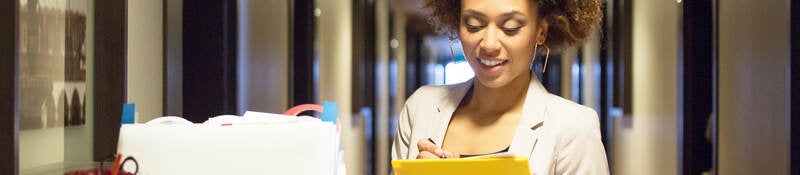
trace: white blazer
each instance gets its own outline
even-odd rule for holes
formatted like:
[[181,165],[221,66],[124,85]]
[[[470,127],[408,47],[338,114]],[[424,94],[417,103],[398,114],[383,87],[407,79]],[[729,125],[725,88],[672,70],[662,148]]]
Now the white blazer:
[[[601,138],[597,113],[592,109],[578,104],[547,92],[536,77],[532,76],[527,93],[520,121],[508,151],[518,155],[529,157],[529,164],[532,174],[540,175],[559,174],[609,174],[607,159]],[[415,159],[419,153],[417,142],[421,139],[431,138],[437,143],[442,143],[450,120],[459,103],[473,84],[471,80],[460,84],[441,86],[424,86],[415,91],[408,99],[398,121],[398,133],[392,147],[392,159]]]

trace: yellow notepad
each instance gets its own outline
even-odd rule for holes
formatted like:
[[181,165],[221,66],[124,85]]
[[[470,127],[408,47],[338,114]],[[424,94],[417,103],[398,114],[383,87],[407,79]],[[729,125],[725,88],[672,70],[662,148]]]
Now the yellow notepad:
[[391,160],[395,175],[530,175],[530,171],[527,157],[504,155],[498,156],[485,156],[473,158],[451,159],[429,159],[407,160]]

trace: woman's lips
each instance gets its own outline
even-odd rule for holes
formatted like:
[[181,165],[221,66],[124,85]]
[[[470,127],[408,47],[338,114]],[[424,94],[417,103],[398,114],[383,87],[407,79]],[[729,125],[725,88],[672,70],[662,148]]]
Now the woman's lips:
[[506,69],[505,65],[509,63],[509,60],[498,59],[494,58],[486,58],[488,59],[480,58],[476,58],[478,63],[478,70],[475,75],[480,74],[482,74],[480,76],[496,77],[501,75],[504,69]]
[[486,59],[478,58],[478,61],[483,65],[489,67],[493,67],[497,66],[502,65],[508,62],[508,60],[494,59]]

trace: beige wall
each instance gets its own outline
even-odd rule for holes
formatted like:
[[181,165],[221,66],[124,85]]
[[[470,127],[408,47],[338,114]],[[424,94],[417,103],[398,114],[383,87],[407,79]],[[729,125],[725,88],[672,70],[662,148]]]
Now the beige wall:
[[619,118],[615,118],[612,157],[612,173],[626,175],[630,174],[669,175],[677,174],[677,81],[677,44],[678,4],[674,1],[662,1],[636,1],[633,5],[633,57],[632,70],[633,82],[632,86],[633,94],[633,106],[632,115]]
[[[366,174],[366,154],[365,139],[363,123],[363,118],[354,118],[351,110],[352,98],[352,88],[351,84],[352,80],[352,23],[352,0],[325,0],[318,1],[317,7],[321,12],[317,22],[317,40],[319,68],[319,73],[318,102],[325,101],[332,101],[338,103],[339,107],[339,116],[342,128],[342,146],[345,152],[344,159],[347,166],[347,175],[361,175]],[[352,121],[357,119],[362,121]]]
[[[375,38],[376,56],[376,70],[374,74],[376,75],[376,93],[379,95],[375,98],[377,104],[375,114],[373,117],[377,124],[373,126],[376,131],[373,138],[376,145],[375,150],[370,154],[375,154],[374,159],[376,163],[373,164],[377,174],[388,174],[389,167],[387,167],[388,163],[391,159],[389,155],[390,147],[389,132],[394,132],[389,130],[390,116],[389,110],[390,104],[390,80],[391,68],[390,55],[390,19],[390,4],[389,0],[375,0],[375,24],[376,34]],[[369,95],[364,96],[369,98]]]
[[182,34],[183,26],[183,0],[166,0],[166,14],[164,14],[167,20],[165,25],[167,38],[163,38],[166,42],[164,48],[166,48],[165,66],[167,67],[165,74],[167,79],[165,86],[164,94],[165,98],[164,113],[165,116],[181,116],[183,113],[183,57],[183,38]]
[[[550,54],[561,54],[560,73],[562,77],[560,84],[561,90],[560,96],[577,102],[581,94],[578,93],[583,93],[583,105],[590,107],[597,111],[601,110],[600,109],[600,55],[601,45],[599,35],[599,31],[595,32],[581,44],[570,47],[558,52],[554,51]],[[583,67],[577,68],[584,72],[583,77],[578,77],[578,75],[573,73],[573,67],[577,61],[582,61]],[[578,87],[574,82],[579,82],[583,83],[582,92],[578,92],[573,86]],[[553,66],[553,62],[548,62],[548,71],[554,71]],[[543,56],[536,59],[546,59]],[[546,52],[542,48],[541,53]]]
[[600,98],[601,90],[600,86],[601,75],[600,71],[601,67],[600,62],[601,40],[600,42],[599,32],[596,32],[593,36],[588,39],[582,46],[582,55],[580,55],[581,59],[583,60],[585,75],[581,81],[583,81],[584,88],[583,91],[584,103],[582,104],[597,110],[595,111],[600,111],[600,106],[601,102]]
[[789,0],[750,1],[746,0],[725,0],[719,2],[719,174],[788,174],[789,116],[787,85],[788,85],[789,43]]
[[288,90],[289,40],[289,1],[285,0],[239,0],[239,25],[238,94],[238,113],[242,114],[246,110],[276,113],[280,113],[286,110],[288,106]]
[[19,163],[20,173],[24,174],[27,172],[36,171],[44,166],[60,163],[64,161],[64,130],[63,126],[58,128],[41,129],[20,131],[19,136]]
[[[561,92],[560,96],[566,99],[577,101],[578,97],[576,93],[574,93],[578,90],[573,90],[574,81],[579,81],[576,79],[577,75],[572,73],[572,69],[573,65],[576,61],[578,56],[578,46],[573,46],[560,51],[561,57],[560,69],[561,79],[560,86],[561,84]],[[553,62],[548,62],[548,71],[555,71]],[[548,57],[545,54],[540,57],[536,57],[536,59],[544,59]],[[545,49],[540,49],[540,53],[546,54]],[[556,54],[556,52],[551,51],[551,54]],[[542,60],[541,63],[545,63]]]
[[163,85],[163,41],[162,4],[162,0],[132,0],[127,2],[128,8],[128,23],[127,36],[128,40],[127,98],[127,103],[136,103],[137,118],[137,122],[146,122],[153,118],[163,116]]
[[[399,10],[394,10],[391,16],[393,17],[392,22],[393,32],[391,35],[393,40],[396,40],[398,44],[396,48],[391,48],[394,50],[392,57],[396,58],[397,64],[396,72],[397,74],[396,95],[394,99],[394,109],[402,109],[405,103],[406,97],[406,80],[407,70],[406,46],[407,40],[405,30],[407,26],[406,22],[407,18],[406,13]],[[383,137],[387,137],[386,140],[387,145],[384,150],[377,152],[377,161],[375,162],[376,174],[388,174],[392,166],[387,163],[391,161],[389,144],[391,144],[391,138],[389,138],[395,131],[389,128],[397,127],[392,125],[392,121],[396,121],[399,113],[394,114],[390,114],[390,121],[387,121],[389,132],[387,135],[383,135]]]

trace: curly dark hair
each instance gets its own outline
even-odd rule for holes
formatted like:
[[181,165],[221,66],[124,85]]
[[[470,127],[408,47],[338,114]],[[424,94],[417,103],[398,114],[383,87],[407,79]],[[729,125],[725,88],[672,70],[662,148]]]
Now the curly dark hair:
[[[579,43],[592,34],[599,24],[603,16],[600,6],[599,0],[529,0],[539,5],[539,17],[550,24],[547,33],[547,39],[544,44],[551,48],[558,49]],[[431,13],[429,22],[435,25],[437,31],[443,33],[452,38],[458,37],[458,29],[460,21],[461,0],[426,0],[424,5]]]

